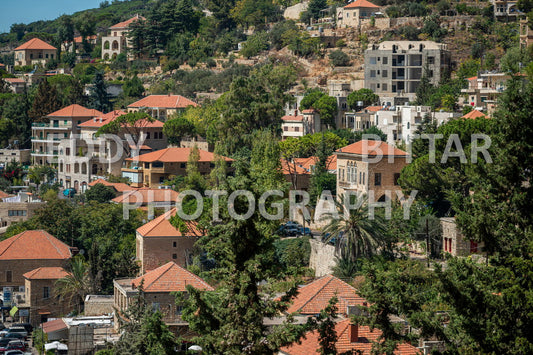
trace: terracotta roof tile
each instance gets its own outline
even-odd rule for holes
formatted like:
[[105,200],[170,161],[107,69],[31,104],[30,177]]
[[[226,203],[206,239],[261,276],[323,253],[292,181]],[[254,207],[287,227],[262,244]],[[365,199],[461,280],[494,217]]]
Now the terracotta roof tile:
[[118,23],[110,27],[112,29],[119,29],[128,28],[130,24],[140,19],[143,20],[145,20],[146,19],[142,16],[137,15],[125,21],[121,22]]
[[383,106],[368,106],[358,112],[360,113],[373,112],[377,112],[382,110],[383,108]]
[[[375,342],[382,333],[379,329],[375,329],[372,332],[368,326],[352,326],[349,319],[338,321],[335,327],[338,339],[335,345],[338,353],[351,353],[365,355],[371,355],[372,342]],[[284,354],[297,355],[305,355],[318,354],[320,346],[319,343],[319,333],[316,331],[306,333],[304,338],[300,344],[295,343],[289,346],[283,347],[279,350]],[[409,355],[422,354],[417,348],[407,343],[403,343],[398,345],[394,353],[398,355]],[[357,333],[358,337],[356,342],[352,342],[350,338],[350,332],[357,328]]]
[[93,109],[89,109],[77,104],[72,105],[68,106],[52,113],[48,114],[47,117],[98,117],[105,114],[97,110]]
[[5,198],[10,196],[9,194],[3,191],[0,191],[0,199]]
[[0,260],[29,259],[68,259],[72,256],[71,253],[70,247],[57,239],[44,230],[28,230],[0,242]]
[[[81,36],[76,36],[78,37],[74,37],[74,42],[77,43],[82,43],[83,41],[83,37]],[[85,38],[89,41],[98,39],[97,38],[97,35],[92,35]]]
[[103,179],[98,179],[89,183],[88,186],[92,187],[97,184],[102,184],[106,186],[111,187],[114,189],[118,192],[131,191],[136,189],[124,183],[112,183]]
[[280,118],[284,121],[290,121],[299,122],[303,121],[303,116],[301,115],[294,116],[292,115],[287,115]]
[[93,118],[92,120],[89,120],[78,125],[80,127],[94,127],[98,128],[110,122],[116,118],[121,116],[122,115],[126,114],[127,113],[121,110],[114,110],[104,114],[103,114]]
[[294,300],[292,305],[288,308],[287,312],[292,313],[296,312],[302,314],[308,314],[310,315],[317,314],[328,306],[330,299],[335,296],[338,298],[338,304],[339,314],[347,314],[347,306],[363,305],[366,301],[356,293],[356,289],[345,282],[331,275],[327,275],[299,288],[298,296]]
[[196,222],[192,221],[186,221],[187,228],[187,232],[183,233],[175,227],[170,223],[170,218],[176,215],[176,208],[173,208],[160,216],[145,224],[137,229],[137,231],[141,236],[146,237],[172,237],[193,236],[203,236],[202,232],[198,228]]
[[348,9],[353,8],[378,8],[380,7],[366,0],[357,0],[349,4],[344,7],[345,9],[348,8]]
[[56,50],[56,48],[44,41],[38,38],[33,38],[15,49],[15,51],[22,50],[34,49],[35,50]]
[[385,142],[379,141],[366,140],[362,140],[357,142],[341,148],[336,151],[338,153],[348,153],[367,156],[375,156],[381,153],[384,156],[406,156],[409,154],[404,151],[394,147],[390,145]]
[[485,118],[487,117],[486,115],[479,111],[474,109],[465,115],[461,117],[467,119]]
[[42,279],[47,280],[60,279],[70,274],[63,268],[61,267],[42,267],[35,269],[24,274],[23,275],[26,279],[31,280]]
[[[313,166],[317,164],[315,163],[319,160],[316,156],[312,156],[308,158],[295,158],[294,160],[298,166],[299,166],[305,169],[306,171],[311,172]],[[326,162],[326,166],[328,170],[336,170],[337,166],[337,157],[336,155],[332,155],[330,156],[329,156]]]
[[175,262],[170,262],[166,264],[148,272],[132,281],[132,287],[138,287],[144,279],[143,287],[145,292],[167,292],[186,291],[186,286],[189,285],[201,290],[213,291],[214,289],[202,279],[189,271],[179,266]]
[[43,331],[46,333],[49,333],[61,330],[66,329],[68,328],[63,319],[54,319],[56,320],[49,321],[42,324]]
[[143,107],[156,108],[156,107],[163,108],[185,108],[189,106],[198,106],[198,104],[180,95],[150,95],[127,106],[133,108]]
[[111,200],[114,202],[119,203],[135,204],[146,205],[152,203],[162,202],[175,203],[178,196],[178,192],[168,189],[160,189],[140,188],[136,189],[132,188],[129,190],[123,191],[123,194]]
[[[187,162],[192,148],[167,148],[156,151],[140,155],[136,157],[132,158],[127,158],[126,160],[132,161],[149,162],[153,162],[157,161],[162,162]],[[200,154],[199,162],[213,162],[217,160],[215,154],[201,149],[199,149],[199,156]],[[227,161],[232,161],[232,159],[225,157],[221,157]]]
[[280,159],[281,163],[281,165],[282,173],[286,175],[289,174],[307,175],[311,173],[302,167],[297,163],[296,162],[292,163],[284,159]]
[[17,83],[25,83],[25,81],[21,78],[3,78],[3,80],[7,82],[12,84]]

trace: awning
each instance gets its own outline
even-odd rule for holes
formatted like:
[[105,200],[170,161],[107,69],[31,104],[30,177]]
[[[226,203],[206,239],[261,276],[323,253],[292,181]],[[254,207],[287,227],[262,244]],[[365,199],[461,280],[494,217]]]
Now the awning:
[[38,313],[40,315],[47,315],[51,314],[51,312],[47,310],[39,310]]
[[61,343],[57,341],[53,341],[55,342],[45,344],[45,349],[46,351],[53,350],[68,350],[68,346],[65,344]]

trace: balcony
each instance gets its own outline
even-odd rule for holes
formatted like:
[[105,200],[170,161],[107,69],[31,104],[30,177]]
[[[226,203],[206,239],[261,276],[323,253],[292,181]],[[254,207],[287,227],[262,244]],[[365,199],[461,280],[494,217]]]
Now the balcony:
[[58,156],[58,152],[49,152],[35,151],[31,151],[31,155],[34,156],[50,156],[48,157]]
[[70,129],[70,127],[57,124],[45,123],[32,123],[32,128],[35,129],[47,129],[62,130],[66,130]]
[[41,143],[59,143],[61,140],[61,138],[53,137],[54,138],[44,137],[38,137],[32,136],[31,139],[32,142]]

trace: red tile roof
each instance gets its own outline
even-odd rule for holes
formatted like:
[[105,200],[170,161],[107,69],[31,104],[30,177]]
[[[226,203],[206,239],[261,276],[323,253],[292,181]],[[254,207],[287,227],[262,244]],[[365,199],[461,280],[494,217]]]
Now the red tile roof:
[[467,115],[462,116],[462,118],[471,119],[482,118],[486,118],[487,116],[481,112],[475,109],[466,114]]
[[303,121],[303,116],[301,115],[294,116],[292,115],[287,115],[280,118],[284,121],[296,121],[300,122]]
[[176,215],[176,208],[173,208],[160,216],[145,224],[137,229],[137,231],[141,236],[146,237],[172,237],[193,236],[201,236],[203,235],[197,227],[197,223],[193,221],[187,221],[187,231],[183,233],[175,227],[170,223],[170,218]]
[[[74,42],[77,43],[81,43],[83,42],[83,38],[82,36],[78,36],[74,38]],[[97,39],[97,35],[93,35],[86,37],[87,41],[95,40]]]
[[102,115],[95,117],[91,120],[89,120],[78,125],[80,127],[94,127],[98,128],[110,122],[116,118],[122,115],[126,114],[127,113],[121,110],[114,110]]
[[7,82],[12,84],[17,83],[25,83],[25,81],[21,78],[4,78],[3,80]]
[[[149,162],[153,162],[157,161],[162,162],[187,162],[192,148],[168,148],[160,150],[140,155],[136,157],[132,158],[127,158],[126,160],[132,161]],[[198,162],[213,162],[217,160],[215,154],[198,148],[200,157]],[[228,162],[234,160],[226,157],[225,157],[221,157]]]
[[357,142],[341,148],[336,151],[338,153],[348,153],[367,156],[375,156],[381,154],[384,156],[406,156],[409,154],[404,151],[390,145],[385,142],[380,141],[366,140],[362,140]]
[[0,242],[0,260],[29,259],[68,259],[72,256],[71,253],[70,247],[57,239],[44,230],[28,230]]
[[377,112],[383,109],[383,106],[368,106],[366,107],[360,111],[359,111],[360,113],[373,112]]
[[293,174],[303,175],[310,174],[310,172],[305,169],[295,162],[290,162],[284,159],[280,159],[282,171],[284,175]]
[[303,113],[312,113],[317,112],[312,108],[308,109],[306,109],[301,112]]
[[56,48],[44,41],[38,38],[33,38],[15,49],[15,51],[22,50],[56,50]]
[[179,194],[176,191],[168,189],[157,189],[143,188],[135,189],[131,188],[130,191],[124,191],[123,194],[111,200],[114,202],[119,203],[136,204],[145,205],[156,202],[162,202],[175,203]]
[[97,184],[102,184],[106,186],[112,187],[114,189],[118,192],[131,191],[136,189],[124,183],[112,183],[103,179],[98,179],[89,183],[88,186],[92,187]]
[[103,113],[97,110],[93,109],[89,109],[77,104],[73,104],[54,112],[47,115],[47,117],[98,117],[104,115]]
[[68,327],[63,320],[64,319],[57,319],[55,320],[49,321],[42,324],[43,331],[46,333],[49,333],[65,329],[69,328]]
[[468,81],[475,80],[477,80],[478,77],[476,76],[472,77],[467,78]]
[[130,24],[140,19],[143,20],[145,20],[146,19],[142,16],[137,15],[127,20],[116,24],[110,27],[112,29],[119,29],[128,28]]
[[185,108],[189,106],[198,106],[198,104],[180,95],[150,95],[127,106],[130,108],[146,107],[151,108]]
[[[345,353],[367,355],[371,355],[372,342],[375,342],[382,333],[379,329],[375,329],[372,332],[368,326],[352,326],[349,319],[339,321],[335,326],[335,329],[338,339],[335,345],[338,353]],[[316,331],[306,333],[304,338],[300,344],[295,343],[289,346],[280,348],[280,353],[294,355],[310,355],[319,353],[319,333]],[[400,355],[409,355],[422,354],[417,348],[407,343],[403,343],[398,345],[394,353]],[[356,342],[352,342],[350,338],[350,332],[357,328],[357,333],[358,337]]]
[[143,287],[145,292],[181,292],[186,291],[186,286],[190,285],[197,289],[211,291],[215,290],[202,279],[189,271],[179,266],[175,262],[170,262],[166,264],[148,272],[144,275],[132,280],[132,287],[138,287],[144,279]]
[[366,301],[356,293],[356,289],[352,286],[341,280],[331,275],[327,275],[299,288],[298,296],[294,300],[292,305],[288,308],[287,312],[290,313],[296,312],[302,314],[307,314],[311,315],[320,313],[320,311],[326,308],[331,298],[335,296],[339,299],[337,305],[340,314],[347,314],[347,306],[363,305]]
[[35,269],[24,274],[23,275],[26,279],[31,280],[35,280],[39,279],[48,280],[60,279],[70,274],[64,268],[60,267],[41,267],[36,269]]
[[[298,166],[302,167],[303,168],[309,172],[311,172],[311,167],[317,164],[318,159],[316,156],[312,156],[308,158],[295,158],[294,160]],[[337,157],[336,155],[332,155],[330,156],[329,156],[326,162],[326,168],[329,170],[336,170],[337,166]]]
[[0,199],[5,198],[10,196],[9,194],[3,191],[0,191]]
[[357,0],[349,4],[344,7],[345,9],[358,8],[378,8],[380,7],[366,0]]

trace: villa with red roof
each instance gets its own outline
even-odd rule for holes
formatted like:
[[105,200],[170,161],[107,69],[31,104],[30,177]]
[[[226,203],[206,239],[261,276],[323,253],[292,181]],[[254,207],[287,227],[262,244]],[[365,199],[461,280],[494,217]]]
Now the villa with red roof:
[[57,52],[57,48],[38,38],[34,38],[21,45],[14,50],[14,62],[16,66],[36,65],[36,64],[44,66],[47,62],[53,59]]
[[387,197],[391,199],[397,198],[396,193],[401,191],[398,181],[402,168],[407,165],[408,153],[382,141],[362,140],[339,149],[334,153],[337,157],[337,196],[342,196],[348,192],[356,194],[362,193],[368,196],[369,202],[385,201]]
[[[139,287],[142,285],[148,306],[155,310],[161,311],[163,315],[163,321],[173,329],[180,327],[187,327],[187,323],[181,320],[181,313],[180,309],[176,304],[175,292],[187,292],[187,286],[191,286],[197,289],[207,291],[213,291],[214,289],[202,279],[184,268],[171,261],[136,278],[118,279],[114,280],[114,308],[120,311],[114,317],[125,317],[121,311],[127,310],[130,304],[135,301],[135,297],[139,291]],[[116,327],[119,322],[115,322]]]
[[[136,157],[126,159],[124,168],[122,168],[122,177],[129,178],[132,186],[137,187],[148,186],[146,187],[156,188],[171,176],[185,176],[187,164],[192,148],[180,148],[172,147],[140,155]],[[215,164],[217,157],[214,153],[199,149],[199,154],[198,169],[201,174],[206,175],[210,173]],[[232,159],[225,157],[219,157],[231,165]]]
[[24,79],[20,78],[3,78],[3,79],[8,85],[13,92],[13,93],[18,94],[23,93],[26,83]]
[[[128,48],[130,45],[130,40],[127,36],[131,24],[140,20],[142,21],[146,19],[140,15],[136,15],[131,18],[127,20],[123,21],[112,26],[109,29],[110,35],[102,37],[102,59],[107,60],[111,60],[117,58],[115,57],[122,53],[127,53]],[[131,55],[127,55],[129,60],[133,60],[135,58]]]
[[158,119],[164,121],[170,116],[176,113],[182,112],[190,106],[197,108],[198,104],[180,95],[175,95],[170,94],[166,95],[150,95],[139,100],[129,105],[128,106],[128,112],[136,112],[141,110],[149,114],[150,116]]
[[38,268],[51,267],[65,267],[72,255],[72,249],[67,245],[43,230],[28,230],[0,242],[0,288],[8,286],[18,288],[25,285],[25,274]]
[[367,0],[356,0],[341,8],[337,8],[337,25],[339,28],[346,27],[357,27],[361,26],[362,20],[369,20],[372,16],[376,16],[380,9],[380,7],[374,4]]
[[193,253],[194,243],[204,234],[198,227],[195,221],[188,221],[183,228],[178,229],[170,223],[170,218],[176,215],[176,208],[167,212],[138,228],[136,232],[136,257],[140,264],[140,272],[145,273],[171,261],[183,267],[190,265]]

